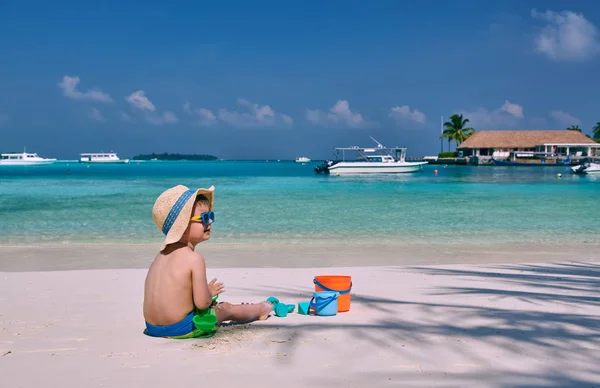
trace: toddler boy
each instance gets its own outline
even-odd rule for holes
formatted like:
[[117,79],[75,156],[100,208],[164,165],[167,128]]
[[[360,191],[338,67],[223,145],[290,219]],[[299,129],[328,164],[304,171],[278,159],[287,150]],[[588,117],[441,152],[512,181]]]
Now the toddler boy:
[[145,334],[156,337],[187,338],[205,336],[205,332],[195,327],[193,320],[194,316],[200,314],[210,314],[216,316],[218,324],[228,321],[244,322],[254,320],[266,320],[272,310],[272,305],[266,301],[256,304],[246,304],[236,305],[225,302],[215,304],[212,299],[224,291],[224,285],[216,279],[207,282],[205,258],[194,250],[196,245],[209,239],[213,222],[215,218],[213,210],[214,198],[214,185],[207,189],[191,190],[184,186],[178,185],[167,190],[158,197],[153,207],[153,218],[156,225],[166,237],[159,252],[150,267],[146,277],[143,310],[146,326]]

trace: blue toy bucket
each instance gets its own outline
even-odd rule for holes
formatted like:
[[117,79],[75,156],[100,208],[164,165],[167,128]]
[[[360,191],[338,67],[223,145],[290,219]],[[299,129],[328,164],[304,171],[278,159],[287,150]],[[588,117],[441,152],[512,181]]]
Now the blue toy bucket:
[[314,292],[313,297],[310,302],[310,306],[314,308],[316,315],[325,316],[332,316],[337,314],[338,310],[338,302],[339,292],[322,291],[320,292]]

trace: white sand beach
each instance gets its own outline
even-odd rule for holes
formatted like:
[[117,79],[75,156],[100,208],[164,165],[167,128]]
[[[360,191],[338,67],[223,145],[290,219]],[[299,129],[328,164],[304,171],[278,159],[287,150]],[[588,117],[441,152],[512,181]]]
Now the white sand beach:
[[370,386],[441,387],[588,387],[600,384],[600,263],[565,261],[561,263],[437,265],[400,265],[376,267],[288,268],[209,268],[209,275],[224,281],[227,289],[220,299],[236,303],[258,301],[272,295],[289,304],[311,299],[314,275],[335,274],[352,275],[353,283],[351,311],[331,317],[305,316],[294,313],[284,318],[273,316],[263,322],[223,327],[212,339],[172,340],[143,336],[144,321],[141,312],[145,269],[119,269],[0,273],[0,367],[4,387],[111,387],[215,386],[362,387]]

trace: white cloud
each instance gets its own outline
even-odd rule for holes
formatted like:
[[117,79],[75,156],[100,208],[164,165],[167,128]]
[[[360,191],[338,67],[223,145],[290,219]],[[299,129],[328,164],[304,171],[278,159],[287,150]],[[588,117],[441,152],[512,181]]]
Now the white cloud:
[[421,112],[415,108],[411,111],[410,107],[407,104],[402,106],[398,106],[391,108],[389,115],[392,118],[399,124],[407,120],[413,121],[419,123],[425,123],[426,119],[426,115]]
[[157,115],[151,114],[146,117],[147,121],[152,124],[154,125],[173,124],[178,122],[178,119],[175,114],[169,111],[166,112],[162,114],[164,115]]
[[522,106],[512,103],[508,100],[505,100],[504,104],[499,109],[490,110],[480,107],[473,111],[459,111],[458,113],[463,115],[463,119],[469,119],[469,124],[477,130],[484,129],[502,129],[515,127],[524,116]]
[[130,103],[134,107],[142,111],[146,110],[151,112],[155,112],[155,107],[153,103],[145,96],[145,92],[142,90],[138,90],[129,95],[125,97],[126,101]]
[[186,102],[183,107],[184,112],[191,114],[196,115],[200,117],[198,124],[202,126],[212,126],[216,124],[218,120],[214,113],[210,110],[204,108],[192,109],[191,104],[192,103]]
[[[125,97],[125,100],[136,110],[138,110],[144,113],[146,121],[151,124],[156,125],[173,124],[179,121],[177,117],[172,111],[167,111],[162,114],[157,114],[155,105],[145,96],[145,92],[142,90],[138,90]],[[123,121],[131,121],[131,117],[125,113],[122,112],[121,117]]]
[[83,92],[77,90],[77,86],[80,82],[80,78],[78,76],[72,77],[65,75],[62,81],[57,86],[62,89],[65,96],[76,100],[86,100],[102,102],[112,102],[112,98],[107,94],[99,90],[90,90]]
[[214,115],[212,111],[204,108],[200,108],[193,111],[196,113],[201,117],[199,124],[205,126],[210,126],[216,124],[217,120],[216,116]]
[[549,10],[545,12],[539,12],[534,9],[531,12],[532,18],[548,22],[535,38],[535,45],[536,51],[545,55],[551,59],[556,60],[573,61],[584,60],[593,56],[600,52],[600,42],[598,39],[598,31],[596,27],[581,14],[570,11],[555,12]]
[[306,115],[307,120],[316,125],[327,126],[360,127],[369,126],[373,124],[365,120],[360,113],[352,112],[350,108],[347,100],[338,100],[329,110],[327,113],[319,110],[312,110],[308,109]]
[[92,108],[91,110],[90,117],[92,120],[100,122],[104,122],[105,120],[105,119],[102,115],[99,109],[95,108]]
[[[218,119],[230,125],[237,127],[257,127],[290,126],[293,124],[293,120],[290,116],[276,112],[268,105],[261,106],[250,102],[244,99],[238,99],[237,103],[245,107],[246,107],[249,112],[244,112],[230,111],[226,109],[219,109]],[[209,117],[213,113],[205,109],[205,117]]]
[[566,112],[559,110],[554,110],[552,111],[551,112],[551,117],[557,121],[565,125],[577,125],[581,123],[581,121],[577,118]]
[[521,105],[515,104],[510,103],[510,101],[506,100],[502,107],[500,109],[503,111],[508,113],[517,118],[522,118],[524,117],[523,113],[523,109]]

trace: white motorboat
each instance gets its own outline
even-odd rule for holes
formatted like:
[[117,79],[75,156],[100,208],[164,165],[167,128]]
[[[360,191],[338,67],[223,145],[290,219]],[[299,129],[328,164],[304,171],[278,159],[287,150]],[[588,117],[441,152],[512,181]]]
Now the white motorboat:
[[53,164],[57,159],[44,158],[40,157],[37,153],[30,153],[24,152],[22,153],[11,153],[1,154],[0,159],[0,165],[13,166],[43,165]]
[[110,163],[125,164],[129,163],[129,159],[120,159],[116,153],[110,152],[112,153],[80,153],[80,163]]
[[[340,175],[345,174],[369,174],[412,173],[422,170],[422,166],[428,164],[428,162],[408,162],[405,160],[406,156],[406,147],[397,147],[389,148],[384,146],[372,137],[370,138],[378,145],[374,148],[366,148],[355,146],[350,147],[334,148],[338,153],[342,152],[342,158],[335,161],[325,161],[322,165],[315,167],[315,172],[320,173]],[[359,159],[346,162],[345,153],[351,151],[359,154]]]
[[593,174],[600,173],[600,164],[598,163],[586,162],[579,165],[571,167],[572,172],[575,174]]
[[306,157],[299,157],[295,159],[295,162],[298,163],[307,163],[311,161],[312,160]]

